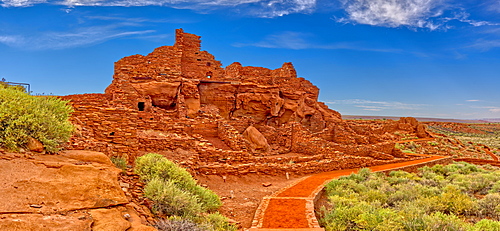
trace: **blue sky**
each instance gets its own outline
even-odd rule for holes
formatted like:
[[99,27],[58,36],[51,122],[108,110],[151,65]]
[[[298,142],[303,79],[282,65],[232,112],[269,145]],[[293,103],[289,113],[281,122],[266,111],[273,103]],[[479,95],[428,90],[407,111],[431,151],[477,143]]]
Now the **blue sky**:
[[8,81],[30,83],[34,92],[59,95],[102,92],[112,81],[113,63],[123,57],[135,54],[147,55],[156,47],[174,44],[174,30],[178,28],[202,36],[202,49],[210,52],[226,66],[235,61],[245,66],[259,66],[276,69],[284,62],[292,62],[300,77],[305,77],[321,89],[320,100],[327,103],[331,108],[347,115],[372,115],[429,117],[471,119],[500,117],[500,0],[256,0],[57,0],[0,0],[0,77]]

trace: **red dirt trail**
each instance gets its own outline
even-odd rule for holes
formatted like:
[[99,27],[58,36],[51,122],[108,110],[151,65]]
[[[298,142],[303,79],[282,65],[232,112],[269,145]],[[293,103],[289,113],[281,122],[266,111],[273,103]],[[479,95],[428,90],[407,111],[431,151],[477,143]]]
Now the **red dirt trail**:
[[[267,203],[267,207],[264,204],[262,210],[263,214],[256,213],[254,220],[254,225],[251,230],[272,230],[276,229],[281,230],[322,230],[317,223],[316,218],[311,218],[314,214],[314,205],[313,201],[315,196],[319,193],[326,183],[334,179],[357,172],[360,169],[348,169],[321,173],[308,177],[294,185],[290,186],[282,191],[277,193],[274,197],[267,198],[267,202],[263,199],[263,204]],[[368,167],[374,172],[395,169],[428,162],[435,160],[446,158],[442,156],[438,156],[420,155],[429,157],[428,158],[398,163]],[[313,205],[308,207],[307,202]],[[412,140],[414,141],[424,141],[423,140]],[[404,142],[410,142],[411,140]]]

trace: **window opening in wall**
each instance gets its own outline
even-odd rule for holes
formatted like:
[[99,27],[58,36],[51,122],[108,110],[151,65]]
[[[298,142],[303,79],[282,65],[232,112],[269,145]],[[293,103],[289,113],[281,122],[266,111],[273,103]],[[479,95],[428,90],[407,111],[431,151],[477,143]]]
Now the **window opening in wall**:
[[207,78],[211,78],[213,73],[210,71],[206,73]]
[[145,107],[145,102],[138,102],[138,110],[140,111],[144,111]]
[[211,63],[209,62],[207,62],[206,66],[210,67],[211,65]]
[[197,61],[203,61],[201,59],[197,59]]
[[108,135],[112,136],[115,135],[115,132],[112,132]]

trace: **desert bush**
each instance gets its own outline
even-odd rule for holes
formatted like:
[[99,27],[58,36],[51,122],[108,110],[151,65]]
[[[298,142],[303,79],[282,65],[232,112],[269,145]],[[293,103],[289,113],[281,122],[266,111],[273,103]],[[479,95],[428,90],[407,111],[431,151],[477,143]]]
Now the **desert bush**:
[[338,231],[343,230],[355,230],[359,229],[358,224],[357,226],[358,217],[366,211],[370,211],[371,209],[369,204],[365,202],[357,202],[357,203],[346,206],[342,204],[335,204],[332,210],[326,213],[319,221],[324,225],[326,230]]
[[413,185],[409,184],[404,184],[395,186],[393,186],[396,191],[388,196],[387,202],[388,204],[393,205],[401,201],[408,201],[416,199],[419,196],[417,191]]
[[161,179],[171,187],[174,187],[185,192],[193,195],[201,206],[202,210],[208,212],[213,211],[220,207],[222,204],[218,196],[210,190],[198,185],[189,173],[185,169],[178,166],[161,155],[149,153],[136,159],[135,171],[141,178],[147,182],[150,182],[154,179]]
[[500,194],[496,193],[492,193],[485,196],[485,197],[478,201],[478,212],[481,217],[489,217],[498,220],[500,220]]
[[489,220],[487,219],[483,219],[472,226],[469,230],[472,231],[500,231],[500,222],[496,221]]
[[326,185],[328,197],[331,209],[322,208],[320,222],[328,230],[482,230],[495,230],[498,224],[494,222],[484,221],[476,225],[464,221],[473,221],[481,218],[500,219],[500,194],[495,193],[486,195],[483,199],[479,200],[474,197],[479,194],[496,190],[499,172],[489,172],[471,164],[459,162],[445,166],[441,165],[420,168],[417,174],[395,171],[387,175],[365,172],[361,174],[355,174],[335,180]]
[[500,181],[495,182],[492,186],[492,187],[489,191],[489,193],[500,193]]
[[[166,220],[159,224],[164,226],[164,230],[189,230],[190,226],[194,231],[198,229],[203,230],[217,231],[224,230],[237,230],[234,226],[228,223],[226,218],[217,213],[211,213],[221,206],[222,203],[217,195],[209,189],[199,186],[189,173],[184,169],[160,155],[150,153],[136,159],[135,171],[146,183],[144,190],[144,195],[153,201],[153,212],[163,216],[173,216],[175,221]],[[188,222],[195,222],[197,226],[193,226]]]
[[189,220],[180,218],[175,218],[177,219],[162,219],[157,222],[154,226],[160,231],[204,231],[207,230],[201,227],[197,224]]
[[219,213],[212,213],[203,217],[203,222],[202,222],[209,230],[216,231],[222,231],[226,230],[231,231],[236,231],[237,229],[236,227],[228,222],[228,219]]
[[185,169],[178,166],[164,157],[158,154],[148,154],[141,157],[137,158],[135,171],[146,181],[150,181],[157,178],[162,179],[172,185],[188,193],[195,195],[202,207],[204,211],[209,211],[217,209],[221,204],[221,202],[217,195],[210,190],[199,186],[189,173]]
[[111,161],[115,166],[123,171],[126,171],[127,167],[127,161],[124,157],[114,156],[110,158]]
[[444,208],[443,212],[447,213],[451,213],[459,215],[463,215],[473,213],[477,206],[476,202],[470,197],[466,194],[460,191],[459,187],[454,185],[447,185],[444,190],[444,191],[439,198],[440,207]]
[[458,217],[456,215],[450,214],[445,214],[440,212],[436,212],[428,216],[424,216],[424,220],[426,224],[425,230],[435,230],[458,231],[464,231],[469,229],[470,225],[463,221]]
[[194,195],[188,192],[182,190],[176,186],[174,182],[158,178],[154,178],[148,182],[144,189],[144,195],[155,203],[153,205],[153,210],[155,213],[170,216],[174,215],[184,217],[194,217],[199,213],[203,212],[202,207],[200,203],[198,203],[198,198]]
[[23,91],[13,87],[7,87],[1,84],[0,89],[0,145],[8,149],[15,150],[26,146],[30,137],[40,141],[48,152],[55,152],[59,151],[61,145],[68,141],[73,131],[73,126],[68,120],[70,115],[73,111],[72,107],[64,101],[54,97],[37,97],[29,95]]
[[471,194],[475,194],[486,195],[494,186],[493,182],[498,182],[500,179],[500,175],[491,173],[479,173],[475,172],[467,175],[459,174],[455,174],[450,177],[453,183],[463,189],[463,191],[467,192]]

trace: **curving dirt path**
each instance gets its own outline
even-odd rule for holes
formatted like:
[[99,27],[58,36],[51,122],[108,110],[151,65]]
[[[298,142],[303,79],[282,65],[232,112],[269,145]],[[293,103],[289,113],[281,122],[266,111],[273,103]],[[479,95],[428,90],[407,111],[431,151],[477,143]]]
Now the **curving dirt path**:
[[[314,213],[314,203],[315,199],[319,193],[328,182],[332,180],[358,171],[359,167],[355,169],[348,169],[321,173],[304,178],[296,183],[285,188],[273,194],[272,196],[263,198],[261,204],[257,210],[252,225],[251,231],[276,230],[324,230],[319,225]],[[427,158],[399,163],[368,167],[374,172],[394,170],[416,166],[444,159],[451,159],[450,157],[438,156],[433,156],[417,154],[415,155],[426,156]],[[403,142],[420,141],[426,141],[429,139],[421,139],[417,140],[409,140]]]

